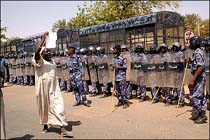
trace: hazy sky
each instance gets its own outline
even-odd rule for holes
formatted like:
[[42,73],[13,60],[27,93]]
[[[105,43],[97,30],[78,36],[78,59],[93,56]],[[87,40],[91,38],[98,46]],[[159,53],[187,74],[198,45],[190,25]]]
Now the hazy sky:
[[[6,34],[9,37],[16,36],[20,37],[24,37],[38,33],[49,31],[51,30],[52,26],[56,21],[65,18],[63,19],[68,19],[76,16],[77,11],[77,7],[78,5],[83,6],[84,1],[1,1],[1,25],[2,27],[7,26],[8,30]],[[193,13],[199,14],[202,19],[206,19],[209,18],[209,1],[183,1],[182,4],[181,8],[174,10],[182,15]],[[90,0],[89,2],[88,0],[87,4],[91,4]],[[171,9],[167,9],[165,10],[169,10]]]

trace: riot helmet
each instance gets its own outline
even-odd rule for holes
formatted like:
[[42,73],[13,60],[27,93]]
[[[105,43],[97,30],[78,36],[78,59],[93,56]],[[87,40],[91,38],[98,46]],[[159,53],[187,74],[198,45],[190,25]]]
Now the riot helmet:
[[172,44],[172,48],[171,49],[176,52],[181,50],[181,44],[179,42],[175,42]]
[[90,45],[89,50],[90,50],[92,55],[97,55],[97,49],[91,46]]
[[149,50],[151,54],[154,54],[158,52],[158,48],[157,45],[154,44],[150,46],[150,50]]
[[62,49],[59,54],[61,55],[59,56],[64,56],[64,51]]
[[209,53],[210,53],[210,37],[206,37],[203,42],[204,48],[205,46],[205,51]]
[[123,52],[128,51],[128,49],[126,45],[122,45],[121,48],[122,53]]
[[194,36],[190,38],[190,49],[195,50],[201,46],[202,41],[201,37],[198,36]]
[[81,55],[86,55],[88,53],[88,49],[86,48],[82,48],[80,49]]
[[101,54],[105,54],[105,48],[103,47],[98,47],[96,48],[100,55]]
[[143,44],[139,43],[139,45],[138,43],[134,49],[134,52],[137,53],[143,53],[145,48],[144,48]]
[[55,56],[59,56],[59,51],[57,49],[55,52]]
[[158,51],[162,53],[166,53],[168,48],[167,49],[167,45],[164,43],[160,45]]

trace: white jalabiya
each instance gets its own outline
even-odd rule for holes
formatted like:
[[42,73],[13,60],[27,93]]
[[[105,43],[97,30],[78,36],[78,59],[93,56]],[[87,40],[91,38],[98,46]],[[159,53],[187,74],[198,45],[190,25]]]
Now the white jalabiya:
[[35,67],[35,92],[37,100],[38,110],[39,112],[40,124],[44,124],[62,126],[67,126],[67,121],[66,123],[65,115],[63,99],[56,74],[57,72],[56,65],[54,61],[50,62],[46,61],[41,57],[39,61],[37,63],[33,57],[32,61]]
[[5,118],[4,103],[3,97],[2,93],[3,95],[1,88],[0,91],[0,95],[1,93],[0,98],[0,110],[1,110],[0,114],[1,128],[0,139],[6,139],[5,123]]

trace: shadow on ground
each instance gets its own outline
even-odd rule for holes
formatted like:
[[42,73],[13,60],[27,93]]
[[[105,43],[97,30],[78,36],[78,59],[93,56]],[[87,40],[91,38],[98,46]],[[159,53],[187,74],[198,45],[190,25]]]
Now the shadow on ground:
[[21,139],[19,140],[26,139],[30,139],[34,137],[34,135],[29,134],[25,134],[25,135],[21,137],[11,138],[7,140],[14,140]]
[[[68,121],[67,124],[68,122],[68,126],[65,127],[66,130],[70,132],[71,130],[72,132],[72,126],[77,126],[81,124],[81,121]],[[60,128],[56,127],[51,127],[48,129],[48,133],[53,132],[59,134],[60,134]],[[73,138],[73,136],[69,136],[71,137],[67,137],[69,138]]]

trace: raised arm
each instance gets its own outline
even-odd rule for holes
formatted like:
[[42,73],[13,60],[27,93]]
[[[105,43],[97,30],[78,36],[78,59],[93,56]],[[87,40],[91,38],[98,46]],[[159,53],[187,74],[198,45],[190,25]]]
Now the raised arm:
[[47,32],[45,32],[43,37],[42,38],[41,42],[39,43],[37,49],[35,53],[35,59],[37,62],[40,58],[40,52],[46,40],[46,36],[47,37],[49,33]]

